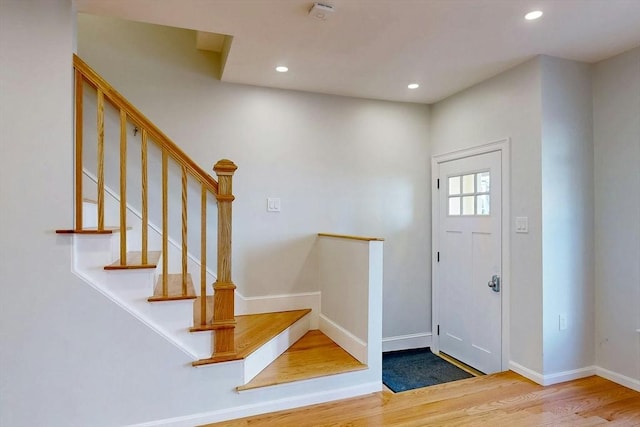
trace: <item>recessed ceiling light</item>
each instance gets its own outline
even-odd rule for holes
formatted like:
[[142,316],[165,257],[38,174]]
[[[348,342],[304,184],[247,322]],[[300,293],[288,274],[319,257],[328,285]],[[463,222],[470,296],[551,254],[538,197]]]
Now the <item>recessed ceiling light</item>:
[[534,20],[540,18],[543,14],[543,12],[538,10],[534,11],[532,11],[526,14],[525,17],[526,20]]
[[288,67],[284,66],[278,66],[275,68],[277,72],[279,72],[284,73],[288,71]]
[[415,89],[419,88],[419,84],[415,83],[412,83],[407,86],[410,89]]

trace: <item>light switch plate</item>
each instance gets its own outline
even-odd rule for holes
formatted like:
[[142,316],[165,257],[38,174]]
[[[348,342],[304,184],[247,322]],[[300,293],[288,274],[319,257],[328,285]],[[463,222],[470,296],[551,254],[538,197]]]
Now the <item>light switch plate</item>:
[[267,212],[280,212],[281,210],[281,202],[280,198],[267,198]]
[[516,217],[515,223],[516,227],[516,233],[528,233],[528,217]]

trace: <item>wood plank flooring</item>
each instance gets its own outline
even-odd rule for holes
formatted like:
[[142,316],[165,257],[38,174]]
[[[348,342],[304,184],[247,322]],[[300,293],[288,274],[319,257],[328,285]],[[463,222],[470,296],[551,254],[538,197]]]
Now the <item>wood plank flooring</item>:
[[237,387],[238,391],[308,379],[365,369],[368,367],[361,363],[320,331],[316,330],[311,330],[247,384]]
[[207,425],[233,427],[256,426],[297,426],[351,426],[507,426],[511,427],[534,426],[572,427],[577,426],[640,426],[640,393],[596,376],[545,387],[540,386],[513,372],[505,372],[393,394],[385,390],[362,397]]

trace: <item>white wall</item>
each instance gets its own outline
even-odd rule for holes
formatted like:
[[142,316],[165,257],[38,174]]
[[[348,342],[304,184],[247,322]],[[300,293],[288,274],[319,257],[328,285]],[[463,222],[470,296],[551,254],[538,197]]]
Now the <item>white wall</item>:
[[510,287],[510,338],[511,360],[525,367],[542,372],[542,278],[541,143],[541,68],[539,59],[534,59],[433,105],[431,111],[430,140],[433,154],[441,154],[488,143],[506,138],[511,138],[511,218],[502,218],[513,223],[515,216],[528,216],[530,233],[520,234],[511,233],[510,280],[504,280],[503,286]]
[[[543,251],[543,336],[544,346],[543,374],[547,375],[592,366],[594,362],[594,310],[593,171],[591,66],[584,63],[545,56],[541,58],[542,78],[542,200],[543,222],[542,229]],[[567,329],[559,330],[559,315],[567,316]]]
[[595,163],[595,241],[596,313],[596,338],[595,347],[598,366],[636,381],[636,387],[640,387],[640,334],[634,331],[640,327],[640,134],[640,47],[595,65],[593,90]]
[[[384,337],[430,331],[430,239],[428,117],[428,106],[357,99],[222,83],[215,79],[217,60],[214,54],[195,50],[195,34],[190,31],[80,14],[78,22],[78,53],[175,141],[206,171],[220,158],[233,159],[239,167],[234,182],[233,278],[241,293],[247,296],[309,292],[317,289],[312,249],[317,231],[385,237],[384,284]],[[266,197],[280,197],[282,202],[282,213],[266,213]]]

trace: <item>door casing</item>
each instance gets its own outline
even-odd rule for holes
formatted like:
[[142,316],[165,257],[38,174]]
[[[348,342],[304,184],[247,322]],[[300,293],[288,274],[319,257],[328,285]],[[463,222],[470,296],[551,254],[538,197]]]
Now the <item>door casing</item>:
[[501,286],[502,298],[501,302],[502,320],[502,332],[501,367],[503,371],[508,370],[509,363],[510,307],[510,233],[510,139],[507,138],[482,145],[456,151],[432,156],[432,266],[432,352],[439,354],[439,338],[437,334],[438,316],[438,285],[437,281],[438,271],[437,253],[439,249],[439,202],[437,183],[439,175],[439,164],[445,162],[497,151],[501,152],[502,184],[502,234],[501,238],[502,252],[502,269]]

